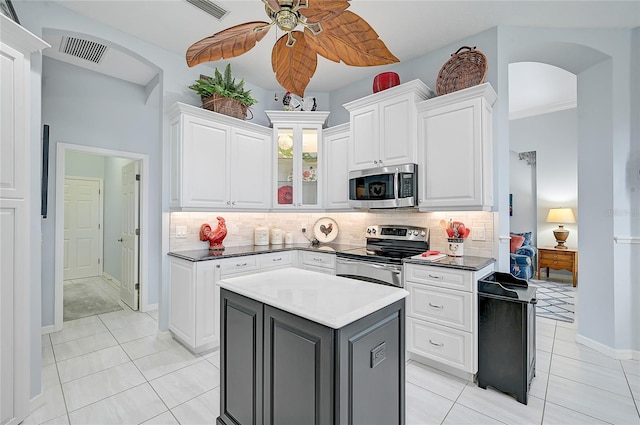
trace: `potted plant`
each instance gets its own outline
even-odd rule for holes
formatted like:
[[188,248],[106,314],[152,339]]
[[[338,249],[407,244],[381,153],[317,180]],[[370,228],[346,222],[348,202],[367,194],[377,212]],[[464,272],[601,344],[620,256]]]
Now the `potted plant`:
[[258,101],[251,96],[251,90],[245,90],[244,85],[244,79],[236,84],[236,79],[231,76],[231,65],[228,63],[223,76],[216,67],[214,77],[202,75],[194,84],[188,87],[201,96],[203,108],[245,120],[248,108]]

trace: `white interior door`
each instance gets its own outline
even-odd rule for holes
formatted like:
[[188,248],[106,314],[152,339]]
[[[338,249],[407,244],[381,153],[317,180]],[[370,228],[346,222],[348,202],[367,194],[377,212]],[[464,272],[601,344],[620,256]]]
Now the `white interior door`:
[[65,198],[64,213],[64,265],[63,276],[64,280],[97,276],[101,275],[101,231],[100,216],[101,200],[100,181],[80,178],[65,178],[64,194]]
[[132,309],[137,311],[139,307],[139,200],[140,196],[139,183],[140,168],[139,161],[134,161],[122,168],[122,233],[120,241],[122,246],[121,251],[121,263],[122,277],[120,298]]

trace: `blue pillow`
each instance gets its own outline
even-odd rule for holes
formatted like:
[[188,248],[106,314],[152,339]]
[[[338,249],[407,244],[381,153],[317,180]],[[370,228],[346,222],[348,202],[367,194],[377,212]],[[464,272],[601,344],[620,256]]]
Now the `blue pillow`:
[[521,246],[532,245],[532,241],[531,236],[532,238],[532,232],[527,232],[521,233],[511,232],[511,234],[524,237],[523,245]]

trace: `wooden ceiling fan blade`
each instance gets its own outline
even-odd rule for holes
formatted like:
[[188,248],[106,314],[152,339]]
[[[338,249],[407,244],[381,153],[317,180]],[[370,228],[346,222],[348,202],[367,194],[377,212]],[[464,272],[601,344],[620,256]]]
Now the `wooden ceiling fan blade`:
[[322,22],[323,31],[312,39],[308,39],[308,44],[319,52],[330,52],[330,55],[339,57],[341,61],[348,65],[355,66],[374,66],[400,62],[389,50],[372,27],[366,21],[356,14],[349,11],[345,11],[332,18]]
[[307,44],[311,49],[315,50],[317,54],[331,61],[339,63],[341,59],[333,50],[329,49],[322,43],[318,39],[316,35],[315,37],[309,29],[305,28],[305,31]]
[[278,12],[280,9],[280,5],[278,0],[263,0],[274,12]]
[[299,9],[300,13],[304,16],[311,22],[321,21],[334,15],[340,14],[350,6],[349,1],[343,0],[321,0],[312,1],[306,0],[307,7],[302,7]]
[[[252,21],[228,28],[209,37],[203,39],[195,43],[188,48],[186,54],[186,59],[188,66],[192,67],[200,63],[235,57],[241,55],[254,47],[256,43],[264,38],[269,29],[269,23],[260,21]],[[257,31],[255,30],[263,26],[262,30]]]
[[272,53],[272,68],[276,75],[276,79],[283,88],[297,96],[304,97],[304,92],[316,70],[317,64],[317,57],[316,52],[307,45],[305,34],[300,31],[293,31],[291,34],[295,40],[294,46],[287,46],[288,37],[287,33],[279,39],[274,46]]

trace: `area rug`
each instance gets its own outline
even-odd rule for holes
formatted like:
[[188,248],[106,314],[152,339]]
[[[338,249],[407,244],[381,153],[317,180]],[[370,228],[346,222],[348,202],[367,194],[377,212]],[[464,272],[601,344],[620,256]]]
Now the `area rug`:
[[538,301],[536,308],[536,316],[567,322],[573,322],[575,313],[574,292],[571,283],[559,283],[547,281],[543,281],[531,279],[529,282],[531,286],[537,287],[536,297]]
[[110,298],[97,289],[95,281],[94,282],[78,283],[65,284],[63,288],[63,321],[67,321],[100,314],[121,310],[123,309],[116,301]]

